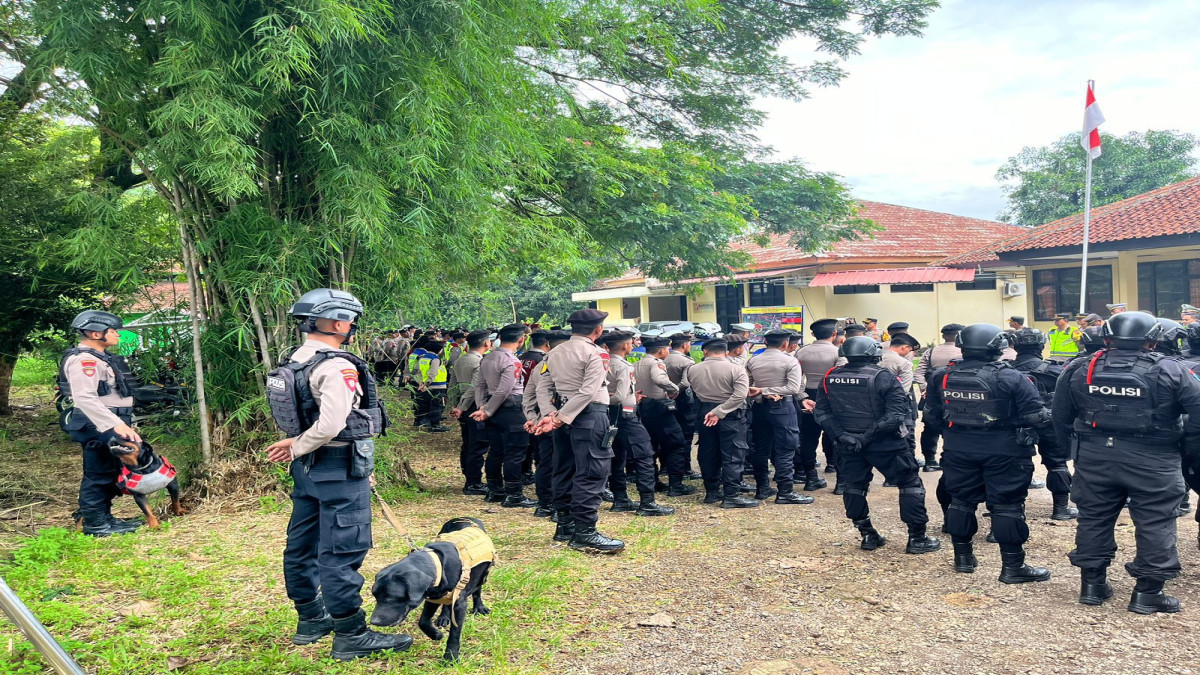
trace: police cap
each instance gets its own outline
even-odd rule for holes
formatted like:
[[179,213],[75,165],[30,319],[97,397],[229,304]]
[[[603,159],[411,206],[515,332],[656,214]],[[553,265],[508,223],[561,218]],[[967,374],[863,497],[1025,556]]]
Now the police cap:
[[815,321],[809,325],[809,329],[817,339],[826,339],[834,334],[836,330],[837,319],[825,318]]
[[941,332],[943,335],[956,334],[960,332],[964,327],[964,325],[957,323],[951,323],[945,325],[941,328]]
[[744,345],[749,341],[746,337],[737,335],[733,335],[724,337],[724,340],[729,348],[733,348]]
[[690,342],[694,336],[689,333],[678,332],[680,333],[675,333],[669,336],[670,345],[673,347],[677,347]]
[[731,325],[731,331],[748,332],[752,332],[755,328],[755,324],[751,323],[736,323]]
[[110,328],[119,329],[123,327],[123,320],[118,316],[108,312],[97,310],[87,310],[75,316],[71,323],[71,327],[80,332],[89,331],[104,332]]
[[714,338],[707,341],[701,346],[704,351],[709,351],[722,352],[727,351],[730,345],[726,338]]
[[901,322],[893,322],[887,326],[887,332],[892,333],[896,331],[904,331],[909,329],[909,324],[906,322],[899,321]]
[[882,357],[883,351],[882,345],[871,337],[865,336],[856,336],[847,339],[842,346],[842,355],[846,357],[848,361],[855,362],[867,361],[876,362]]
[[596,341],[609,346],[618,345],[623,342],[632,341],[635,335],[631,332],[615,329],[604,334]]
[[499,329],[498,333],[502,342],[514,342],[522,338],[525,334],[525,327],[521,324],[509,324]]
[[557,329],[549,331],[549,339],[551,344],[555,345],[571,339],[571,333],[568,331],[560,329]]
[[959,333],[956,339],[956,345],[966,354],[994,356],[999,356],[1004,348],[1010,345],[1012,336],[997,326],[983,323],[968,325]]
[[1126,303],[1112,303],[1104,305],[1110,312],[1117,309],[1122,309],[1123,311],[1127,307]]
[[901,333],[891,337],[890,345],[895,346],[907,346],[913,349],[917,349],[920,347],[920,343],[916,338],[909,334],[905,333]]
[[794,332],[782,329],[773,329],[764,334],[764,340],[767,345],[776,345],[785,344],[793,333]]
[[1098,315],[1094,313],[1088,313],[1084,318],[1085,322],[1090,324],[1093,323],[1103,321],[1103,318]]
[[1119,349],[1137,349],[1147,342],[1156,342],[1162,335],[1163,327],[1150,313],[1138,311],[1117,313],[1102,326],[1102,336],[1106,339],[1112,341],[1113,345]]
[[590,308],[578,310],[571,314],[568,318],[568,323],[574,328],[592,326],[602,323],[609,313]]
[[1009,316],[1009,321],[1024,325],[1025,321],[1025,317],[1019,316]]
[[1055,319],[1071,320],[1074,314],[1070,312],[1061,312],[1055,314]]
[[659,335],[650,335],[642,337],[642,345],[649,351],[653,351],[668,346],[670,342],[669,338]]
[[865,327],[859,324],[847,324],[843,330],[846,335],[851,337],[863,335],[866,331]]
[[878,319],[869,317],[864,319],[864,323],[878,323]]

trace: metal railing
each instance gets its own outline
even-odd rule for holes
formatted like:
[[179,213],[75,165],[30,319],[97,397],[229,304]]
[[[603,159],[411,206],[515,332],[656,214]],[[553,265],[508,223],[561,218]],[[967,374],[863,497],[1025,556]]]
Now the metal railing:
[[86,675],[79,665],[63,648],[2,578],[0,576],[0,607],[53,668],[61,675]]

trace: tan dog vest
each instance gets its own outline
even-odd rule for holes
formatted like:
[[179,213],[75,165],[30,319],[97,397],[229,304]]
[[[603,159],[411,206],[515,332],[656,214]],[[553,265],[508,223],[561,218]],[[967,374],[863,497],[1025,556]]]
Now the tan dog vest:
[[[488,535],[480,528],[472,527],[467,529],[439,535],[434,541],[454,544],[458,552],[462,566],[462,574],[455,588],[439,598],[426,598],[427,602],[443,605],[453,605],[466,587],[469,581],[472,569],[483,563],[499,563],[493,543]],[[442,561],[434,550],[427,548],[420,549],[428,554],[434,563],[435,571],[435,586],[442,583]]]

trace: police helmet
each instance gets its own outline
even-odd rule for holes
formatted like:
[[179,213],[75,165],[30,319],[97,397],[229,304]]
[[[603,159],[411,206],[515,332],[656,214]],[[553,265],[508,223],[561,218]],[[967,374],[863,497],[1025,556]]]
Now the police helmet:
[[1182,353],[1182,342],[1186,334],[1186,328],[1174,320],[1163,318],[1155,319],[1163,329],[1162,334],[1158,340],[1155,351],[1168,356],[1174,356]]
[[965,355],[998,357],[1002,352],[1004,348],[1010,346],[1012,341],[1012,335],[995,325],[983,323],[977,323],[966,327],[957,335],[956,344]]
[[1193,322],[1186,327],[1186,338],[1190,345],[1195,349],[1200,343],[1200,322]]
[[1137,349],[1148,342],[1156,342],[1161,338],[1164,328],[1152,315],[1146,312],[1136,311],[1126,311],[1111,317],[1102,327],[1102,336],[1116,347],[1120,349]]
[[855,363],[863,362],[876,363],[881,360],[883,353],[882,345],[871,337],[865,336],[855,336],[847,339],[842,345],[842,355],[849,361]]
[[81,333],[93,331],[102,333],[110,329],[119,329],[123,327],[123,320],[116,315],[108,312],[97,310],[87,310],[78,314],[71,322],[71,328]]
[[1047,337],[1043,332],[1035,328],[1026,327],[1018,330],[1012,335],[1014,348],[1018,353],[1040,353],[1047,342]]
[[1094,353],[1105,347],[1102,328],[1098,326],[1090,326],[1082,331],[1082,337],[1081,342],[1084,348],[1087,353]]
[[347,292],[328,288],[318,288],[310,291],[301,296],[292,306],[289,311],[292,316],[298,319],[311,319],[322,318],[342,321],[355,322],[363,314],[363,305],[355,296]]

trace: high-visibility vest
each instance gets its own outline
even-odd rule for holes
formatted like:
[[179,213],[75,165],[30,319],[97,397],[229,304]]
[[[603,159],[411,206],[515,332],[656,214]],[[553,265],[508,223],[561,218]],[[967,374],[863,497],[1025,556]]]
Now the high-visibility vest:
[[[418,362],[419,369],[422,381],[432,385],[445,385],[448,380],[448,371],[444,360],[440,359],[436,354],[426,353],[419,357]],[[433,360],[439,360],[439,367],[432,380],[429,377],[429,371]]]
[[1071,358],[1077,355],[1079,351],[1079,346],[1072,337],[1070,329],[1064,331],[1056,328],[1048,331],[1049,346],[1050,350],[1049,355],[1052,358]]

